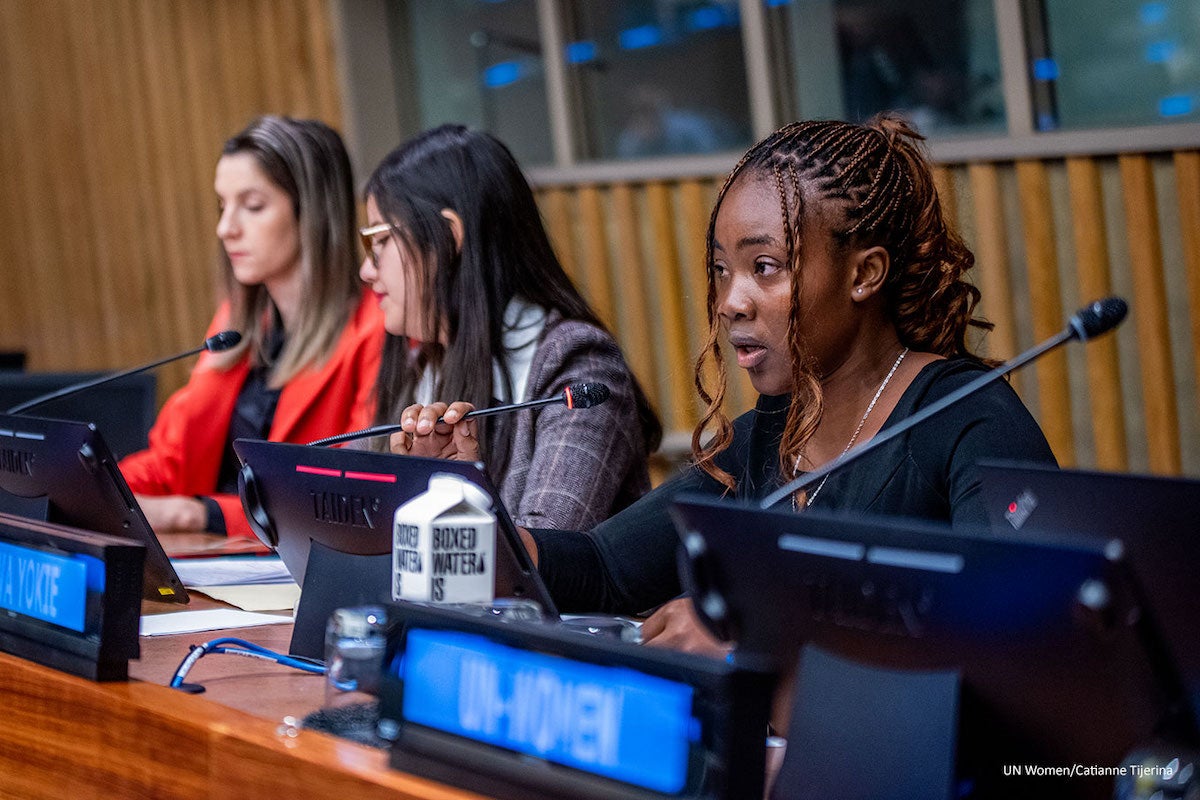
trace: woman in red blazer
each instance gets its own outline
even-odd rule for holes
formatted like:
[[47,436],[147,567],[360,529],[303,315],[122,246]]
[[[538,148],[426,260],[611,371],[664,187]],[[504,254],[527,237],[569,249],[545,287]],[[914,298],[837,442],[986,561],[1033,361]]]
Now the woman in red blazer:
[[354,199],[349,160],[339,135],[321,122],[264,116],[226,143],[216,169],[215,187],[221,210],[217,228],[227,295],[210,325],[209,334],[232,327],[243,334],[243,344],[229,352],[203,354],[186,385],[166,401],[150,434],[148,449],[125,458],[119,466],[155,531],[206,530],[244,536],[251,535],[236,493],[237,460],[231,442],[238,437],[300,443],[369,425],[373,417],[373,393],[383,340],[382,317],[373,296],[358,283]]

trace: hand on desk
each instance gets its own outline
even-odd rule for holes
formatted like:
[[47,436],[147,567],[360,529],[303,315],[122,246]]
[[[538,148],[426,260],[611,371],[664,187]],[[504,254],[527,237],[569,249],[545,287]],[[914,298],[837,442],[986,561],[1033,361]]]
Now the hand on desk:
[[703,626],[696,614],[690,598],[677,598],[658,608],[642,625],[643,644],[666,647],[686,652],[705,655],[715,658],[724,659],[732,649],[732,645],[718,640]]
[[469,461],[480,461],[479,446],[477,438],[477,423],[474,419],[462,421],[462,416],[475,409],[471,403],[460,401],[450,404],[439,402],[424,406],[414,403],[402,412],[400,422],[404,430],[391,436],[390,445],[392,453]]
[[174,495],[170,496],[156,496],[137,494],[136,499],[152,529],[157,533],[180,531],[203,531],[207,523],[207,511],[203,503],[194,497]]
[[[696,615],[690,598],[678,598],[663,605],[643,623],[641,630],[643,643],[722,659],[727,657],[733,648],[731,644],[719,641],[705,628]],[[518,526],[517,531],[535,567],[539,564],[537,544],[527,529]]]

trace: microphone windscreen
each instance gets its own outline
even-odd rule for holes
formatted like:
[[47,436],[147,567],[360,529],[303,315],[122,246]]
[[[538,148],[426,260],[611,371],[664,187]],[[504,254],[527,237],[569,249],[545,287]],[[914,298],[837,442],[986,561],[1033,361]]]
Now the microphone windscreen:
[[204,347],[211,352],[220,352],[234,347],[240,343],[242,337],[240,333],[234,330],[226,330],[212,336],[205,340]]
[[610,396],[610,389],[604,383],[588,382],[569,385],[565,391],[568,407],[578,409],[589,408],[605,402]]
[[1070,327],[1079,339],[1086,340],[1103,334],[1114,328],[1124,320],[1128,310],[1128,304],[1121,298],[1113,296],[1096,301],[1081,309],[1070,319]]

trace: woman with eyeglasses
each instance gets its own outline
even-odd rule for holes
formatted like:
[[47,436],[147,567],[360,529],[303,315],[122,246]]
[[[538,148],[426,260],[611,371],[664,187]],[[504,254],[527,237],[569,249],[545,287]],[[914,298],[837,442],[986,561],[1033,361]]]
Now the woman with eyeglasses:
[[[565,274],[552,249],[529,186],[511,152],[492,135],[449,124],[420,135],[391,152],[377,168],[366,186],[368,227],[362,231],[368,252],[360,276],[376,293],[387,333],[377,395],[377,423],[404,423],[405,430],[390,437],[392,452],[483,461],[516,523],[544,527],[589,527],[631,503],[649,489],[647,458],[662,438],[659,422],[614,340]],[[607,384],[612,396],[603,404],[582,411],[555,405],[456,424],[462,418],[464,403],[448,406],[445,400],[465,401],[479,407],[550,397],[581,381]]]
[[121,460],[122,471],[154,531],[207,531],[239,536],[252,535],[237,496],[238,461],[231,444],[237,437],[301,443],[365,426],[372,418],[374,385],[382,349],[381,315],[375,299],[358,281],[354,194],[349,159],[338,133],[319,121],[269,116],[258,119],[226,142],[217,164],[214,185],[220,211],[216,232],[222,246],[220,256],[226,295],[209,327],[209,334],[232,327],[244,336],[237,349],[201,355],[186,385],[166,401],[150,433],[148,449]]

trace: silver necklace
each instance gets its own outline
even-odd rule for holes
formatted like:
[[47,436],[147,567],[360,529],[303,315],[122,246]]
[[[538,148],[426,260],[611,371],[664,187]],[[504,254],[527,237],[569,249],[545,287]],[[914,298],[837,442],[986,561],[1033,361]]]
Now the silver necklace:
[[[837,458],[840,459],[849,451],[856,441],[873,409],[909,351],[907,346],[901,352],[878,388],[866,409],[855,430],[844,448]],[[829,478],[828,473],[820,482],[812,493],[808,495],[805,501],[806,508],[811,505]],[[803,453],[796,460],[793,471],[798,473]],[[792,500],[793,510],[796,510],[796,502],[794,494]]]

